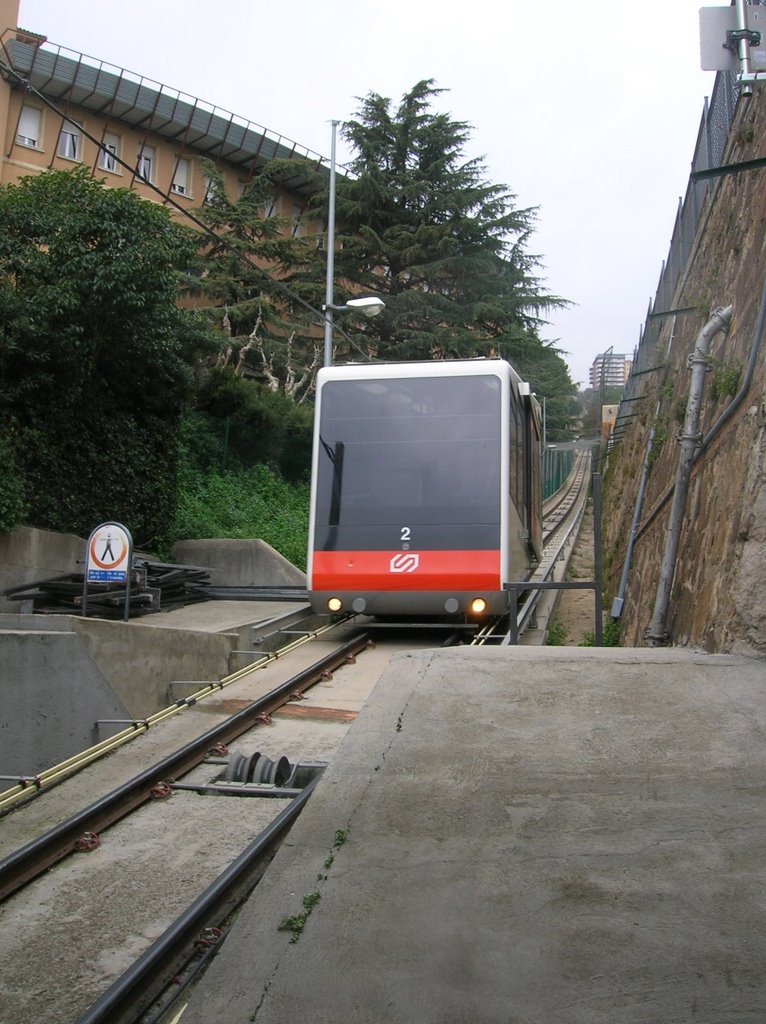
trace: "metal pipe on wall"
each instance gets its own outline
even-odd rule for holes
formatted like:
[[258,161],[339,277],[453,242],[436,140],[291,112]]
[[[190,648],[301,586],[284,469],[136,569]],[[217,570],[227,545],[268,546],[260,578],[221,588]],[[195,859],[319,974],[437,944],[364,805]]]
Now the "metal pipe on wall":
[[[631,528],[620,581],[617,594],[613,600],[610,615],[612,619],[619,619],[623,608],[634,544],[636,539],[639,519],[641,514],[650,465],[651,456],[656,430],[656,421],[651,429],[643,463],[641,480],[635,506]],[[659,411],[659,402],[655,412],[655,422]]]
[[667,615],[679,544],[692,466],[698,446],[703,439],[698,430],[705,375],[708,368],[708,354],[713,337],[720,331],[727,332],[730,325],[733,305],[715,310],[711,318],[702,329],[697,338],[694,351],[688,359],[692,372],[684,424],[680,436],[681,450],[665,548],[660,568],[660,575],[652,619],[646,632],[646,638],[650,646],[660,646],[667,643]]

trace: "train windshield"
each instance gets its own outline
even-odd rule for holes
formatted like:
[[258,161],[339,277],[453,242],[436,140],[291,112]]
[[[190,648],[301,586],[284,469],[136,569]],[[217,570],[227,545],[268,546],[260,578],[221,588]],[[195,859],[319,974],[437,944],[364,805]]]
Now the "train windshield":
[[498,525],[500,521],[500,439],[501,381],[496,375],[329,381],[324,385],[321,397],[319,463],[317,486],[317,528],[329,527],[418,526],[440,523]]

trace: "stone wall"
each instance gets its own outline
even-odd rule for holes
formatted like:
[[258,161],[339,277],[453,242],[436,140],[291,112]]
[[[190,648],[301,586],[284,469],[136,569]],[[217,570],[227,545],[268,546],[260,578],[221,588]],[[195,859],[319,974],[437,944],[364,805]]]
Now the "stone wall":
[[[672,308],[693,310],[667,317],[648,366],[661,367],[643,378],[643,393],[632,409],[639,414],[611,459],[604,476],[604,542],[610,595],[617,590],[651,426],[657,434],[621,618],[623,644],[642,647],[652,614],[672,502],[665,500],[675,481],[680,451],[678,441],[691,379],[687,362],[699,333],[715,308],[733,304],[733,319],[728,335],[717,334],[711,347],[711,367],[706,379],[700,428],[703,437],[718,420],[742,384],[753,346],[759,305],[766,281],[766,171],[766,167],[720,177],[700,223],[689,264],[673,299]],[[667,623],[670,643],[718,651],[766,652],[766,344],[762,342],[749,390],[726,424],[693,466]],[[740,100],[723,163],[731,164],[760,157],[766,152],[766,86],[757,86],[751,100]]]

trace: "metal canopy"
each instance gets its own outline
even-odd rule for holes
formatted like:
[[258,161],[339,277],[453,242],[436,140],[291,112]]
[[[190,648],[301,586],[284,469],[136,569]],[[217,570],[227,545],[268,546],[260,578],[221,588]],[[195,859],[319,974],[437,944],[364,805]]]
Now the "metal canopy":
[[[47,44],[39,47],[15,38],[3,43],[7,60],[13,69],[51,101],[81,106],[99,115],[175,142],[213,160],[221,160],[250,173],[276,159],[306,158],[315,165],[315,170],[329,174],[324,157],[261,126],[214,106],[127,71],[75,52]],[[296,173],[281,179],[285,188],[306,194],[316,190],[310,178],[296,166]]]

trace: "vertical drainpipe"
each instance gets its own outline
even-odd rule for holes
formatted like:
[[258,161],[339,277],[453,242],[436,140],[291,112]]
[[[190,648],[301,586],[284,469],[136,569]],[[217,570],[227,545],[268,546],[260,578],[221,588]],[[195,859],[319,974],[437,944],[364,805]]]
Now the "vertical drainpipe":
[[[619,619],[622,613],[633,549],[635,542],[648,477],[651,455],[657,426],[653,424],[651,429],[643,463],[641,480],[634,510],[633,519],[617,595],[613,600],[610,615],[612,619]],[[659,412],[660,404],[658,401],[655,412],[655,421]]]
[[688,361],[692,372],[684,424],[679,438],[681,449],[665,548],[662,560],[652,619],[646,631],[646,638],[649,646],[662,646],[668,642],[667,619],[670,595],[677,558],[681,528],[683,520],[692,466],[696,450],[702,438],[698,428],[705,376],[708,364],[708,353],[713,338],[719,331],[728,332],[733,306],[716,309],[697,337],[694,351]]

